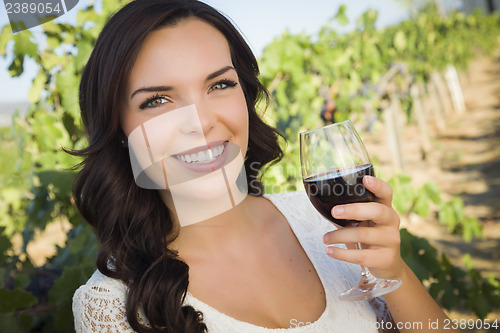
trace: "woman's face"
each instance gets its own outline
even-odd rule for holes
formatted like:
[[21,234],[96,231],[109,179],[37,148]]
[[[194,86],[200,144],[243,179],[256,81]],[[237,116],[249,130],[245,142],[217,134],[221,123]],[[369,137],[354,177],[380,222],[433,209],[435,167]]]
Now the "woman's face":
[[224,165],[221,157],[227,158],[227,147],[237,147],[239,155],[245,156],[248,143],[248,111],[244,95],[236,71],[233,66],[228,42],[218,30],[206,22],[194,18],[184,20],[175,25],[152,32],[145,40],[134,65],[126,88],[121,116],[121,125],[124,132],[129,138],[144,136],[148,151],[140,153],[162,163],[168,179],[168,187],[207,173]]

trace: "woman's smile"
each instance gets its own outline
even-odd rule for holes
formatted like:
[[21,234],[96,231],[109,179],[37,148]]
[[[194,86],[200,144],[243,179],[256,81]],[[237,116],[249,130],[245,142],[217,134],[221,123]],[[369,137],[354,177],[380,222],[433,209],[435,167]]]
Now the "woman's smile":
[[180,164],[192,171],[199,172],[211,172],[220,169],[226,161],[228,155],[226,148],[229,143],[228,141],[217,141],[185,151],[171,156],[178,160]]

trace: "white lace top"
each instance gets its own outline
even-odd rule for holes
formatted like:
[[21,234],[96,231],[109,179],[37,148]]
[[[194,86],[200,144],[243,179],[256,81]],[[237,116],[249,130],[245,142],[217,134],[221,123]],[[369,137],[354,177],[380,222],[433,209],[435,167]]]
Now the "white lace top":
[[[359,281],[360,275],[359,266],[335,260],[325,254],[326,246],[322,242],[322,236],[335,227],[321,216],[310,203],[304,192],[292,192],[284,194],[269,195],[265,196],[277,207],[286,218],[299,241],[315,268],[324,288],[326,297],[326,308],[320,317],[314,323],[305,323],[290,319],[290,328],[270,329],[237,320],[218,311],[187,293],[185,302],[203,313],[205,323],[210,333],[233,333],[237,332],[260,333],[327,333],[360,332],[373,333],[377,332],[377,319],[387,321],[390,315],[382,297],[371,301],[349,302],[340,301],[338,295]],[[127,321],[125,306],[127,287],[122,281],[106,277],[97,270],[86,284],[80,287],[75,293],[73,299],[73,309],[76,332],[133,332]],[[147,322],[143,317],[139,314],[141,321]]]

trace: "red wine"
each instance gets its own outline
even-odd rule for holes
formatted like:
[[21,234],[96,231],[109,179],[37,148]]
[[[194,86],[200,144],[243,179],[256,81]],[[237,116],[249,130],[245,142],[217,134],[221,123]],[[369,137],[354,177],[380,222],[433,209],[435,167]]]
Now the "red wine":
[[337,205],[360,202],[369,202],[375,199],[374,194],[366,189],[362,183],[362,178],[366,175],[374,176],[373,166],[370,163],[365,165],[355,166],[351,168],[331,171],[311,176],[304,179],[304,186],[310,200],[313,205],[325,218],[334,223],[343,227],[351,225],[360,222],[355,220],[339,219],[335,219],[331,214],[332,208]]

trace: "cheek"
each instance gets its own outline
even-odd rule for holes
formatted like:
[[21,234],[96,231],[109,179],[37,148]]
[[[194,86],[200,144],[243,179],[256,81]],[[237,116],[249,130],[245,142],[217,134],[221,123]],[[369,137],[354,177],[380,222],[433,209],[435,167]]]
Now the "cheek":
[[248,110],[245,98],[242,91],[239,99],[235,103],[233,115],[233,126],[235,133],[238,137],[240,142],[240,146],[242,150],[243,156],[245,156],[248,144],[249,123],[249,119]]
[[136,115],[126,110],[121,112],[120,117],[120,124],[123,131],[126,136],[128,137],[131,132],[137,127],[143,123],[146,119],[142,119]]

